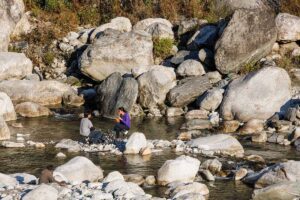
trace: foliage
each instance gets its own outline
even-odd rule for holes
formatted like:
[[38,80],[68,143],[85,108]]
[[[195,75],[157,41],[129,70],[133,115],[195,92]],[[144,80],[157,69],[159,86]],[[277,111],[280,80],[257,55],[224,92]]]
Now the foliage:
[[295,15],[300,16],[300,0],[283,0],[279,3],[281,3],[281,12],[285,12]]
[[43,62],[48,66],[52,64],[54,60],[55,56],[55,54],[54,53],[49,51],[50,52],[46,52],[43,57]]
[[160,39],[158,38],[153,38],[153,50],[154,56],[160,58],[164,59],[170,56],[174,42],[174,40],[173,39],[165,38]]
[[256,71],[262,67],[260,66],[259,62],[255,63],[256,62],[248,62],[250,63],[246,63],[243,67],[242,66],[240,72],[238,73],[243,74],[247,74],[251,72]]

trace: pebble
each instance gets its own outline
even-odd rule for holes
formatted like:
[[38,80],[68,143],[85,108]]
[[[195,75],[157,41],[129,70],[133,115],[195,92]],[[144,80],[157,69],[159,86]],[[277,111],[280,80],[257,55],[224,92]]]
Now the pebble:
[[66,158],[67,157],[64,153],[60,152],[56,154],[56,157],[59,158]]

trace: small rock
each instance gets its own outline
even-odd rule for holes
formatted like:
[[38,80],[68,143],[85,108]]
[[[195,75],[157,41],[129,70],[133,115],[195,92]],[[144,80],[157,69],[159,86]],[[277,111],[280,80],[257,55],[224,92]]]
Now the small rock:
[[222,167],[222,163],[219,160],[215,159],[210,159],[208,160],[207,160],[201,164],[201,168],[206,169],[207,169],[214,174],[215,174],[221,171]]
[[263,159],[261,156],[257,155],[250,155],[246,157],[246,160],[256,163],[265,163],[264,157]]
[[109,182],[111,182],[117,180],[125,180],[123,175],[119,172],[118,171],[115,171],[111,172],[107,175],[103,181],[104,183]]
[[205,110],[192,110],[188,112],[185,116],[185,117],[187,120],[196,119],[208,119],[209,112]]
[[0,144],[4,147],[9,148],[22,148],[26,146],[22,143],[17,143],[9,141],[4,141]]
[[23,128],[23,127],[22,123],[13,122],[11,125],[12,127],[19,128]]
[[45,144],[41,143],[36,143],[35,146],[35,148],[45,148]]
[[67,157],[64,153],[60,152],[56,154],[56,158],[66,158]]
[[232,120],[230,121],[224,121],[222,125],[222,131],[226,133],[232,133],[236,131],[237,131],[238,127],[239,129],[240,123],[240,122],[236,120]]
[[145,184],[147,185],[151,185],[149,186],[154,185],[156,184],[156,180],[155,176],[151,175],[149,176],[147,176],[145,180]]
[[146,147],[142,149],[141,148],[140,153],[142,156],[149,155],[152,153],[151,149],[148,147]]
[[247,174],[248,173],[247,169],[243,168],[240,168],[236,173],[234,179],[236,180],[240,180],[244,178]]
[[261,132],[261,133],[253,135],[251,138],[252,142],[263,143],[265,143],[267,140],[267,133],[265,132]]

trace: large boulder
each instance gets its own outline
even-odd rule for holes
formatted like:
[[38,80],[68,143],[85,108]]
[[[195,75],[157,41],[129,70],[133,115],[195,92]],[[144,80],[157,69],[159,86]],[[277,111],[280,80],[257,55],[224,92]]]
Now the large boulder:
[[196,139],[194,139],[188,142],[187,145],[193,148],[197,148],[202,151],[205,152],[210,152],[218,154],[234,156],[239,156],[243,155],[244,151],[243,147],[236,138],[233,137],[229,135],[221,134],[217,134],[219,135],[214,135],[205,137],[201,137]]
[[43,184],[32,190],[28,193],[21,199],[25,200],[57,200],[58,198],[58,190],[51,186],[44,184]]
[[84,51],[80,59],[80,68],[83,73],[95,80],[100,81],[104,80],[106,78],[111,74],[115,72],[119,72],[123,74],[130,73],[131,69],[137,66],[149,65],[153,65],[153,44],[152,39],[150,35],[144,32],[134,31],[123,33],[111,33],[105,34],[96,40]]
[[6,93],[2,92],[0,92],[0,116],[3,116],[4,120],[7,121],[16,120],[16,115],[14,107],[12,102],[10,98]]
[[126,144],[125,152],[123,153],[128,154],[139,154],[140,150],[147,147],[147,141],[145,135],[143,133],[135,132],[129,138]]
[[1,115],[0,118],[0,140],[5,140],[10,139],[10,131],[3,117]]
[[5,174],[1,173],[0,174],[0,185],[1,187],[6,186],[14,187],[15,186],[18,184],[17,180],[15,178]]
[[76,95],[75,91],[69,86],[60,82],[52,80],[42,81],[19,80],[10,80],[8,81],[2,81],[0,84],[0,91],[6,93],[11,99],[14,104],[25,102],[32,102],[37,103],[43,105],[57,105],[62,103],[62,98],[64,94],[68,92]]
[[200,161],[197,159],[187,156],[182,155],[174,160],[167,160],[163,165],[158,171],[157,182],[161,185],[166,185],[170,183],[175,181],[186,182],[193,182],[198,171],[200,166]]
[[215,63],[217,68],[221,73],[226,74],[233,72],[237,72],[245,65],[249,63],[254,63],[256,62],[271,52],[273,46],[277,38],[277,31],[275,23],[275,17],[272,13],[264,11],[256,10],[248,10],[243,9],[235,11],[229,23],[225,29],[222,35],[218,41],[215,47]]
[[177,107],[183,107],[194,101],[198,97],[204,93],[206,91],[212,87],[212,85],[209,80],[209,76],[195,76],[197,77],[192,77],[184,79],[181,83],[172,89],[170,91],[168,95],[168,100],[172,106]]
[[16,107],[16,112],[20,115],[24,117],[33,117],[48,116],[52,113],[51,112],[47,107],[39,105],[40,104],[29,102],[23,102],[25,103],[17,104]]
[[300,189],[299,185],[300,183],[299,181],[297,182],[284,182],[272,185],[263,189],[255,190],[253,196],[253,200],[281,200],[296,199],[299,197],[300,193]]
[[101,33],[107,29],[111,29],[116,30],[122,32],[130,32],[132,29],[132,25],[129,19],[125,17],[117,17],[113,19],[108,23],[104,24],[94,29],[90,36],[90,41],[94,41],[93,40],[101,35]]
[[256,181],[255,186],[257,188],[262,188],[278,183],[286,181],[297,182],[295,181],[300,181],[300,161],[296,161],[290,160],[287,162],[281,163],[276,166],[271,168],[267,170],[265,170],[265,173]]
[[21,79],[27,76],[28,75],[32,74],[32,62],[22,53],[4,52],[0,52],[0,72],[1,70],[0,77],[0,81],[2,80],[17,79]]
[[284,69],[276,67],[264,67],[258,71],[250,73],[246,76],[241,77],[231,82],[227,89],[220,109],[221,117],[225,120],[234,120],[234,119],[246,122],[252,119],[258,119],[265,120],[271,117],[275,112],[279,112],[281,108],[286,102],[290,100],[291,96],[291,82],[290,78],[288,74]]
[[25,9],[25,4],[24,6],[23,0],[12,0],[8,1],[1,1],[0,4],[0,25],[1,29],[0,30],[0,52],[4,52],[8,51],[8,47],[10,39],[10,35],[13,31],[17,23],[22,17],[24,13]]
[[119,107],[124,107],[129,113],[132,107],[137,100],[138,92],[138,85],[137,81],[133,78],[122,78],[120,73],[116,72],[111,75],[100,84],[97,90],[98,97],[97,98],[100,114],[106,117],[112,117],[116,116],[116,112]]
[[286,13],[279,13],[276,18],[276,24],[278,31],[278,38],[277,40],[281,42],[291,42],[300,40],[300,17],[296,16]]
[[88,158],[80,156],[78,156],[71,159],[71,160],[64,164],[56,168],[54,172],[54,178],[58,181],[63,181],[65,177],[69,182],[77,183],[80,183],[84,181],[88,181],[93,182],[103,178],[103,172],[101,168],[97,166],[91,161]]
[[146,108],[150,108],[155,107],[164,103],[167,94],[176,84],[176,75],[173,68],[172,68],[161,66],[150,69],[148,72],[142,74],[138,79],[139,89],[139,101],[140,105]]

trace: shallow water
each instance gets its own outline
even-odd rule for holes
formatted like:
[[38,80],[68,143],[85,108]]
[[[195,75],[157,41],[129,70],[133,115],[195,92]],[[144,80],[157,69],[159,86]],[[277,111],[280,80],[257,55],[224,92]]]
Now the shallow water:
[[[66,162],[66,160],[78,155],[79,154],[71,154],[67,153],[67,159],[63,160],[56,159],[55,156],[59,151],[50,144],[44,149],[27,148],[21,149],[10,149],[0,148],[0,172],[5,173],[27,172],[38,176],[41,169],[49,164],[57,166]],[[26,140],[32,140],[38,142],[47,142],[51,141],[56,142],[64,138],[70,138],[75,140],[79,138],[79,120],[70,115],[45,118],[20,119],[19,121],[23,124],[24,128],[19,129],[10,127],[12,132],[12,141],[17,133],[30,134]],[[166,160],[175,158],[180,155],[169,151],[157,153],[147,157],[127,155],[125,156],[103,155],[96,153],[79,153],[89,158],[96,164],[101,166],[105,173],[116,170],[124,174],[129,174],[134,173],[144,175],[155,175],[157,171]],[[145,133],[147,139],[164,139],[171,140],[176,138],[176,135],[183,121],[181,118],[173,120],[167,120],[163,119],[133,119],[131,132],[138,131]],[[252,189],[243,183],[226,180],[218,180],[213,183],[206,183],[210,191],[209,199],[215,200],[220,199],[251,199]],[[254,154],[260,155],[270,162],[275,162],[284,159],[289,159],[300,160],[300,152],[295,151],[292,147],[283,147],[278,145],[264,144],[254,144],[248,141],[242,141],[245,151],[247,155]],[[93,119],[94,126],[103,130],[107,130],[112,128],[114,123],[112,120],[102,119]],[[156,196],[163,196],[166,188],[160,187],[144,188],[146,192]],[[204,159],[199,157],[200,160]]]

